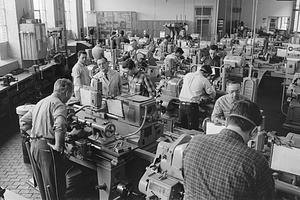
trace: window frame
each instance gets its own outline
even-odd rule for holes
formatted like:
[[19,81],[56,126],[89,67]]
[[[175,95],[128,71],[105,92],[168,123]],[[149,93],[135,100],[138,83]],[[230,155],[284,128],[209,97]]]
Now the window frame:
[[[5,4],[4,0],[0,0],[0,12],[4,13],[3,14],[3,24],[0,24],[0,43],[4,42],[8,42],[8,35],[7,20],[6,13]],[[2,28],[2,32],[1,30]]]
[[[48,25],[47,20],[47,11],[46,0],[33,0],[34,18],[35,19],[39,20],[40,22],[45,24],[46,29],[48,28],[47,23]],[[37,1],[39,5],[37,7],[36,5]],[[36,16],[36,12],[38,12],[38,17]]]

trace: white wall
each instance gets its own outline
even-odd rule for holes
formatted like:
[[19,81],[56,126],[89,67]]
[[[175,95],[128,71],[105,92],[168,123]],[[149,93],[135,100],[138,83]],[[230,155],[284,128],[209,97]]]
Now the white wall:
[[138,14],[138,20],[176,20],[177,15],[178,20],[183,19],[186,15],[186,20],[190,21],[194,21],[194,7],[204,5],[211,5],[215,6],[217,0],[108,0],[94,0],[95,10],[98,11],[136,11]]
[[[293,1],[287,1],[267,0],[258,0],[257,21],[257,26],[255,27],[259,28],[262,24],[262,20],[263,18],[267,18],[270,16],[287,16],[291,17],[292,13]],[[253,0],[241,0],[242,2],[242,10],[241,21],[244,21],[247,26],[251,27],[252,17],[252,8]]]
[[95,11],[133,11],[137,12],[138,16],[138,20],[177,20],[175,19],[181,20],[194,21],[194,8],[198,6],[213,6],[213,22],[211,26],[212,34],[216,33],[215,32],[215,20],[217,11],[216,6],[218,0],[94,0],[94,5]]

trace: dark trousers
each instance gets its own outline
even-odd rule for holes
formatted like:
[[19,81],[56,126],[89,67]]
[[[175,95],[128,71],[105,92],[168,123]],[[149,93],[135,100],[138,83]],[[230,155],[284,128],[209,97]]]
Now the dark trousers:
[[36,173],[35,173],[37,177],[35,177],[38,185],[41,196],[43,200],[63,200],[65,192],[65,169],[63,160],[62,155],[58,152],[51,149],[46,140],[33,140],[31,143],[31,152],[33,159],[32,166]]
[[199,113],[199,105],[196,103],[187,103],[181,102],[179,108],[179,118],[181,123],[181,127],[184,128],[191,130],[191,129],[198,130],[199,130],[199,122],[200,124],[199,118],[200,114]]

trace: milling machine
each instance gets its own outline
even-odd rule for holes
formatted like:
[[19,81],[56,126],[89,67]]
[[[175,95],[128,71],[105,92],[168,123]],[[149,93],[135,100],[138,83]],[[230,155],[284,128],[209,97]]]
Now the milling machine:
[[[187,134],[182,134],[173,142],[167,142],[163,141],[159,143],[157,149],[155,157],[153,161],[147,168],[139,183],[139,191],[146,195],[146,199],[161,200],[184,200],[184,189],[183,166],[183,153],[192,137],[191,135]],[[256,135],[258,136],[247,145],[259,151],[263,151],[263,147],[267,133],[263,131]]]
[[173,77],[175,78],[167,79],[163,79],[161,80],[159,85],[157,88],[160,94],[157,98],[157,100],[160,104],[163,115],[162,116],[163,121],[167,124],[168,130],[169,131],[173,132],[172,128],[177,120],[179,113],[179,95],[182,87],[183,81],[183,77]]
[[300,45],[298,44],[288,44],[288,46],[286,52],[286,61],[287,59],[286,67],[285,72],[286,70],[286,78],[285,82],[288,86],[286,92],[287,99],[288,103],[288,110],[286,115],[287,115],[285,123],[283,125],[284,128],[288,130],[296,133],[300,133],[300,78]]
[[285,128],[296,133],[300,133],[300,73],[296,73],[295,72],[294,77],[287,90],[288,99],[289,105],[286,120],[283,126]]
[[155,150],[157,145],[156,141],[163,132],[163,126],[159,121],[160,115],[157,109],[155,100],[150,98],[137,95],[131,95],[123,96],[113,99],[105,99],[92,88],[87,87],[82,90],[86,103],[82,106],[73,105],[70,109],[68,117],[69,131],[66,141],[66,152],[70,160],[84,166],[97,171],[98,183],[97,189],[99,190],[99,199],[110,200],[120,197],[129,198],[128,196],[137,190],[138,181],[142,175],[145,167],[150,163],[143,158]]
[[243,77],[243,68],[245,65],[245,60],[242,56],[227,55],[224,59],[224,66],[228,67],[227,68],[227,73],[230,77],[231,76]]
[[176,141],[172,143],[168,143],[163,141],[159,143],[156,154],[154,160],[150,166],[146,168],[146,171],[139,183],[139,191],[146,195],[146,198],[158,200],[182,200],[184,196],[183,175],[183,165],[182,160],[183,156],[183,152],[191,138],[191,136],[186,134],[182,134]]

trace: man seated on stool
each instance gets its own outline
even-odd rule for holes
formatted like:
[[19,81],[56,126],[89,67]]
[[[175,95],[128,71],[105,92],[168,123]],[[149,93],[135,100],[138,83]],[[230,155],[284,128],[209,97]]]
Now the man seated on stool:
[[216,124],[225,125],[225,121],[228,116],[230,111],[232,108],[234,103],[239,100],[246,99],[246,98],[241,95],[240,96],[240,91],[241,87],[240,83],[233,81],[228,81],[227,84],[227,94],[224,95],[217,99],[217,100],[215,103],[211,118],[212,122]]
[[197,71],[186,74],[183,80],[183,85],[179,97],[180,101],[179,112],[179,116],[182,128],[190,129],[199,130],[199,123],[200,123],[199,119],[200,115],[199,104],[209,99],[213,99],[216,95],[215,89],[214,88],[207,78],[212,72],[212,68],[208,65],[202,65]]
[[211,135],[204,135],[200,134],[193,137],[183,154],[183,170],[184,178],[185,200],[211,199],[226,200],[269,200],[273,199],[274,187],[274,181],[272,176],[272,172],[269,167],[268,162],[263,155],[247,146],[247,142],[257,134],[258,128],[262,122],[262,118],[259,107],[254,103],[248,100],[242,100],[235,103],[227,119],[226,128],[222,130],[219,134]]
[[100,72],[99,72],[95,75],[93,77],[91,81],[91,86],[94,87],[97,83],[97,81],[100,81],[102,84],[102,94],[105,96],[109,96],[113,97],[121,95],[122,87],[121,79],[120,74],[116,71],[111,69],[107,60],[104,56],[103,58],[97,60],[97,64],[99,68]]
[[128,76],[129,92],[131,94],[136,94],[149,97],[155,97],[155,87],[153,83],[145,73],[145,72],[138,69],[135,64],[133,60],[129,59],[127,59],[123,64],[123,71],[125,74],[126,72]]

